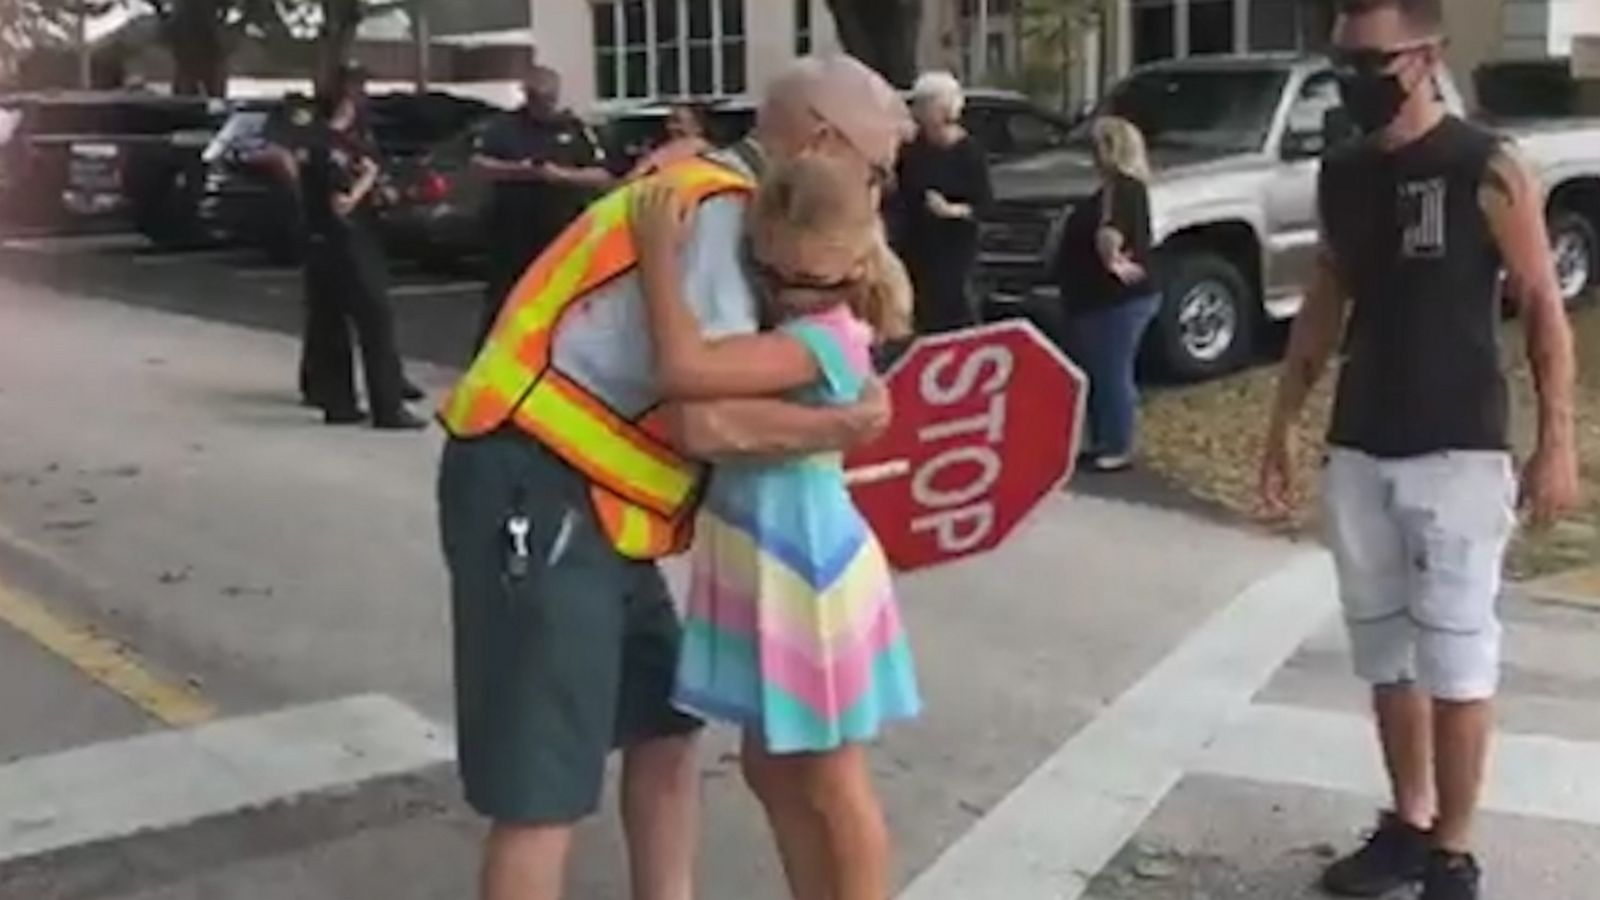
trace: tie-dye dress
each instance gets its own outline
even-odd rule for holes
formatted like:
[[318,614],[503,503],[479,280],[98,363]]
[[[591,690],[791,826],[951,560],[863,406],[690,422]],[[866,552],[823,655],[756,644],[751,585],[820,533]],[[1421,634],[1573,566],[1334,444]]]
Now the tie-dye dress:
[[[774,462],[727,463],[717,466],[698,519],[675,701],[684,710],[755,731],[773,753],[823,751],[876,738],[885,722],[917,716],[921,706],[910,648],[903,629],[886,559],[869,525],[858,512],[845,485],[840,454],[828,453]],[[789,322],[779,328],[804,343],[816,358],[822,378],[793,398],[815,406],[854,403],[871,372],[870,330],[842,307]]]

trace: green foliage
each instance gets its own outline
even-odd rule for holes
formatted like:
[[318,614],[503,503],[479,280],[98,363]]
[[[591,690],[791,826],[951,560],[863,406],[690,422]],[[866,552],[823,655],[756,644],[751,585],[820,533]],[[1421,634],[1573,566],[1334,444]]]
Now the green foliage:
[[102,15],[119,5],[118,0],[0,0],[0,52],[4,52],[8,59],[14,54],[38,47],[68,43],[74,38],[77,17],[84,12],[91,16]]
[[1076,64],[1082,36],[1110,18],[1114,4],[1109,0],[1017,0],[1020,12],[1021,66],[1018,88],[1036,96],[1063,99],[1070,94],[1070,80]]

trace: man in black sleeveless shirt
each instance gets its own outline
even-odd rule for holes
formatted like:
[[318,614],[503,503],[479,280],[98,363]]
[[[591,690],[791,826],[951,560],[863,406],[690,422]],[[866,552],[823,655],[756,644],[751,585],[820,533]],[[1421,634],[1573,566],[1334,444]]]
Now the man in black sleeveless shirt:
[[1438,88],[1443,26],[1440,0],[1340,0],[1334,53],[1347,113],[1365,137],[1329,153],[1318,186],[1325,249],[1294,330],[1264,451],[1261,490],[1269,514],[1290,513],[1294,497],[1289,431],[1332,354],[1343,345],[1348,355],[1339,378],[1323,494],[1357,675],[1370,684],[1395,806],[1364,847],[1328,868],[1322,886],[1336,895],[1372,897],[1420,881],[1423,900],[1474,900],[1481,877],[1468,849],[1492,728],[1502,634],[1495,610],[1504,553],[1516,523],[1518,492],[1509,451],[1508,400],[1497,345],[1502,269],[1525,324],[1539,398],[1538,444],[1523,473],[1521,501],[1535,524],[1547,523],[1576,504],[1578,489],[1572,418],[1573,345],[1549,252],[1540,185],[1500,139],[1449,115]]

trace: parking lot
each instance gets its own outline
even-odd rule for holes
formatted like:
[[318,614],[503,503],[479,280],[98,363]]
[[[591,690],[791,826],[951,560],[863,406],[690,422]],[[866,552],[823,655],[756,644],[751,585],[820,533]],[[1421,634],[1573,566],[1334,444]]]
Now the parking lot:
[[[0,239],[0,273],[7,278],[71,294],[95,297],[249,327],[298,335],[301,327],[303,293],[300,267],[271,263],[259,251],[244,247],[208,247],[176,250],[156,248],[138,234],[115,232],[98,234],[14,235]],[[469,352],[480,309],[482,282],[468,275],[429,272],[407,259],[391,259],[390,297],[394,305],[403,356],[450,366],[460,366]]]

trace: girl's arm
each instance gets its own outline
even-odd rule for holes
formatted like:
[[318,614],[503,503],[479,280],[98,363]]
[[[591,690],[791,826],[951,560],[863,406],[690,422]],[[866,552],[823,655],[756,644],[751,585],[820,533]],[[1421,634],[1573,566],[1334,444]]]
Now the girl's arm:
[[698,320],[683,297],[682,236],[684,225],[679,203],[671,188],[658,184],[641,184],[631,210],[633,235],[639,258],[640,275],[655,350],[658,386],[665,398],[679,400],[769,396],[810,384],[821,375],[814,356],[799,340],[780,333],[747,334],[708,342],[702,335]]

